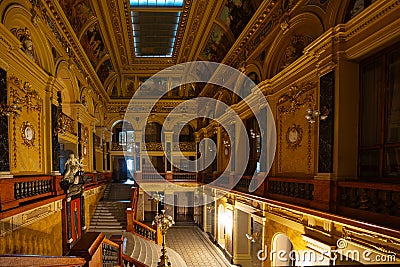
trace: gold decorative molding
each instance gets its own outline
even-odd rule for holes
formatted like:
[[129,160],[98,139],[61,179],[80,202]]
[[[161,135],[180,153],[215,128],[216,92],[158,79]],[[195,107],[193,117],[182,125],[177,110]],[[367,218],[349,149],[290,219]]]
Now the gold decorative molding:
[[278,98],[278,105],[282,105],[288,102],[290,104],[287,106],[283,106],[279,107],[279,113],[282,114],[288,114],[293,113],[301,107],[305,106],[307,103],[311,103],[314,101],[313,96],[312,94],[308,94],[305,98],[301,99],[301,96],[306,92],[316,87],[316,86],[310,83],[308,83],[299,88],[295,85],[290,88],[287,94],[284,94]]
[[35,136],[35,131],[33,127],[30,122],[26,121],[27,122],[23,122],[21,128],[21,136],[23,140],[23,144],[27,146],[28,148],[34,146]]
[[[373,233],[362,232],[357,230],[351,229],[347,227],[343,227],[342,232],[343,230],[343,238],[350,240],[356,243],[359,243],[363,245],[384,253],[389,254],[393,254],[397,255],[400,254],[400,241],[393,238],[383,236],[379,234]],[[361,237],[369,238],[369,240],[365,239]],[[382,242],[378,244],[376,241]],[[384,243],[388,245],[380,244]]]
[[[41,134],[42,122],[42,109],[43,103],[41,98],[36,90],[34,90],[29,82],[21,80],[14,75],[12,75],[9,80],[10,101],[17,103],[22,107],[20,114],[20,118],[15,115],[12,119],[12,126],[11,131],[12,145],[10,150],[12,151],[11,165],[14,172],[27,171],[35,171],[40,172],[43,170],[42,161],[42,138]],[[35,150],[28,153],[22,153],[22,149],[20,147],[20,142]]]
[[[306,119],[304,118],[306,106],[310,107],[315,105],[314,102],[316,91],[316,84],[309,82],[300,86],[294,85],[289,88],[288,92],[283,94],[278,98],[277,111],[278,123],[277,121],[279,142],[278,151],[278,173],[289,172],[300,172],[296,168],[302,164],[307,168],[307,172],[311,174],[313,167],[312,157],[313,155],[313,144],[312,133],[313,135],[311,124],[307,123]],[[290,165],[285,164],[288,156],[293,157],[293,153],[297,153],[296,162]],[[307,136],[307,147],[299,149],[305,133]],[[302,153],[307,154],[306,158],[298,156]],[[284,146],[285,140],[288,146],[289,147]],[[301,112],[304,108],[304,114]],[[306,132],[303,131],[306,127]]]
[[299,126],[301,125],[292,124],[288,129],[286,133],[286,141],[290,149],[296,149],[299,147],[302,140],[303,133],[303,129]]
[[197,151],[196,150],[196,143],[194,142],[180,142],[178,143],[174,143],[173,150],[174,151],[191,152]]
[[275,207],[268,205],[266,211],[270,213],[278,216],[283,217],[290,220],[295,222],[302,223],[303,225],[303,221],[304,217],[303,214],[298,213],[279,207]]
[[151,142],[153,143],[145,143],[145,146],[143,148],[147,151],[163,151],[163,148],[162,143],[157,143]]

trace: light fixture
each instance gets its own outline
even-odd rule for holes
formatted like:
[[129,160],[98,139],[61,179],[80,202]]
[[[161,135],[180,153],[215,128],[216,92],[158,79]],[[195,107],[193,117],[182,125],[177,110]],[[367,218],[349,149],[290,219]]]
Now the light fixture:
[[246,233],[246,238],[252,242],[253,242],[253,243],[257,241],[261,235],[261,233],[259,232],[255,232],[252,234],[251,235]]
[[313,110],[311,107],[307,109],[305,117],[309,123],[315,123],[318,118],[321,120],[326,120],[329,114],[329,112],[328,108],[324,107],[322,112],[321,112],[318,110]]
[[165,238],[167,231],[175,223],[173,219],[170,215],[166,215],[164,210],[162,210],[161,213],[156,215],[152,223],[152,225],[158,227],[156,228],[160,228],[162,236],[162,247],[161,251],[162,253],[160,257],[160,261],[158,262],[157,267],[164,267],[171,266],[171,264],[168,259],[168,257],[166,253]]
[[4,104],[0,104],[0,115],[10,117],[10,116],[14,116],[18,117],[20,115],[19,112],[22,111],[22,107],[19,106],[19,102],[21,102],[17,99],[10,105]]
[[228,141],[230,140],[223,140],[223,144],[225,148],[227,148],[231,146],[230,142]]
[[259,138],[260,137],[260,133],[256,133],[253,129],[250,129],[250,134],[253,139],[255,138]]
[[164,196],[161,194],[157,192],[158,193],[154,193],[150,199],[151,200],[155,202],[156,204],[156,215],[158,215],[159,214],[158,207],[159,202],[163,201]]

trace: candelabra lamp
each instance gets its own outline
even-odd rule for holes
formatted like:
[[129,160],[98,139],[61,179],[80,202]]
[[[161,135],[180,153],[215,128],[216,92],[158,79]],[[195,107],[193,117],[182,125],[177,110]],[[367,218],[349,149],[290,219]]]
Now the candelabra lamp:
[[161,230],[162,238],[162,246],[160,260],[157,265],[157,267],[169,267],[172,265],[171,264],[168,259],[166,248],[165,241],[166,234],[169,228],[175,223],[173,219],[170,215],[166,215],[165,210],[161,210],[161,214],[156,215],[152,224]]
[[156,215],[160,214],[159,213],[159,201],[160,203],[163,199],[163,195],[159,194],[160,193],[155,193],[154,195],[153,193],[151,200],[153,200],[156,204]]

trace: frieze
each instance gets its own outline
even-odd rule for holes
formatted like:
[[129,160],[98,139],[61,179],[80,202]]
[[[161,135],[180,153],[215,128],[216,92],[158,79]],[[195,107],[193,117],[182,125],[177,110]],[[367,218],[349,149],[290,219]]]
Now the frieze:
[[128,103],[114,103],[107,106],[107,111],[110,113],[126,113],[124,112],[141,113],[153,112],[162,113],[168,113],[173,110],[177,112],[186,113],[197,113],[197,105],[189,105],[191,106],[186,105],[179,107],[177,110],[176,107],[184,101],[175,101],[161,102],[154,105],[153,103],[149,102],[146,103],[146,101],[144,98],[143,102],[135,102],[127,104]]

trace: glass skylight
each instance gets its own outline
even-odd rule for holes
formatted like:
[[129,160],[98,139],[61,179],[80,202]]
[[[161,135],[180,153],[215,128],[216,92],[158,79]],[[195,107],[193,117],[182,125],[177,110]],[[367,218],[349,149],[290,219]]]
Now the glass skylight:
[[133,7],[131,13],[135,53],[136,57],[172,57],[177,32],[181,13],[174,10],[160,10],[160,12],[156,12],[152,9],[148,11],[140,9],[136,11]]
[[130,3],[131,7],[182,7],[183,3],[184,0],[130,0]]

